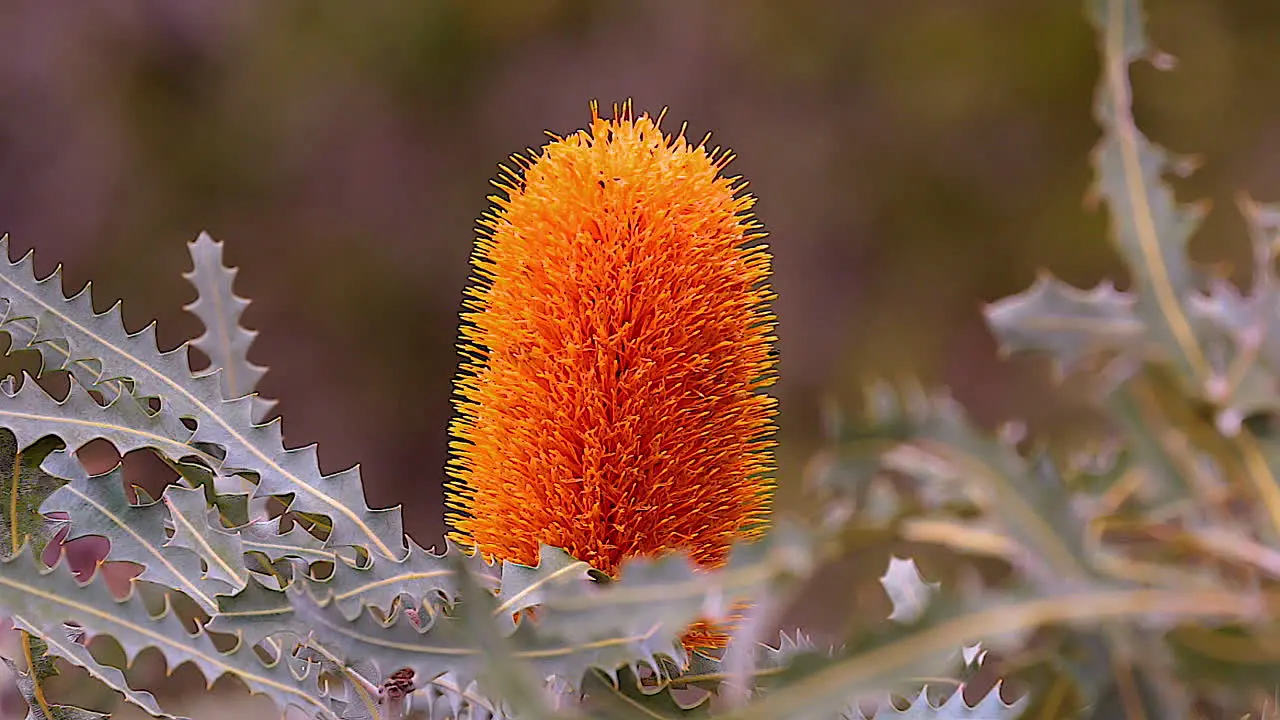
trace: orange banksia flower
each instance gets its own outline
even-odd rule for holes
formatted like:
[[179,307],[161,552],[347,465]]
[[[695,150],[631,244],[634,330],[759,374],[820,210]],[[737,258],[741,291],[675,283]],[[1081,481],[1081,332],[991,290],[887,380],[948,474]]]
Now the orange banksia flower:
[[[600,118],[593,103],[591,128],[554,140],[529,158],[515,157],[517,171],[505,168],[473,258],[477,281],[466,293],[461,346],[465,357],[457,387],[448,501],[451,538],[490,557],[535,565],[540,543],[558,547],[612,576],[625,559],[684,549],[704,568],[723,563],[730,543],[761,533],[772,492],[774,399],[761,391],[774,382],[773,315],[768,311],[770,255],[756,240],[764,235],[750,213],[754,200],[737,179],[720,175],[732,156],[660,131],[660,118],[633,117],[628,104],[610,120]],[[699,626],[685,639],[701,646],[716,645],[715,633]]]

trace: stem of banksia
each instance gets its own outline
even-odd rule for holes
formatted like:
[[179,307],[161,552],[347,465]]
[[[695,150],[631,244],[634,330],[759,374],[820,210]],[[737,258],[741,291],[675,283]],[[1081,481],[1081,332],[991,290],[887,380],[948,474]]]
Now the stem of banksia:
[[[561,548],[606,574],[616,575],[623,560],[683,549],[703,568],[723,564],[730,544],[762,533],[772,493],[774,399],[762,392],[775,381],[769,254],[742,181],[720,175],[732,156],[660,131],[661,117],[633,116],[629,103],[604,120],[593,102],[590,128],[552,141],[530,157],[513,157],[516,169],[504,168],[474,252],[475,282],[467,291],[460,344],[464,360],[458,380],[448,498],[451,538],[492,558],[536,565],[541,543]],[[689,647],[723,646],[724,635],[701,624],[685,635]]]

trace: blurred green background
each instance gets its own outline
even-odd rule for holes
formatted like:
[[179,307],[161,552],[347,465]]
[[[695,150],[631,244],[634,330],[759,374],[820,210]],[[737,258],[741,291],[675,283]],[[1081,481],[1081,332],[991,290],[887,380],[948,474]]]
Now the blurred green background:
[[[194,294],[179,274],[189,268],[185,244],[202,229],[227,242],[226,259],[241,269],[236,290],[254,301],[244,320],[262,333],[250,358],[272,367],[260,390],[281,401],[287,445],[317,443],[327,472],[361,463],[371,505],[405,504],[409,531],[425,546],[437,542],[459,304],[475,227],[497,165],[509,154],[584,126],[591,98],[606,106],[632,97],[639,111],[669,109],[667,127],[713,137],[739,155],[731,169],[748,177],[774,249],[782,362],[781,503],[796,507],[806,460],[820,443],[820,410],[827,398],[854,402],[864,379],[911,374],[948,386],[985,423],[1020,415],[1039,426],[1071,421],[1081,404],[1051,385],[1044,362],[999,360],[980,317],[981,303],[1023,289],[1042,266],[1079,285],[1124,275],[1107,240],[1105,214],[1083,209],[1096,130],[1089,112],[1098,65],[1081,0],[654,0],[610,4],[579,0],[473,1],[148,0],[57,2],[2,0],[0,12],[0,230],[12,233],[13,254],[35,247],[41,275],[63,262],[72,290],[92,278],[99,309],[123,296],[130,330],[156,319],[166,349],[198,333],[199,324],[180,309]],[[1246,242],[1232,199],[1242,189],[1265,201],[1280,196],[1279,4],[1255,1],[1150,0],[1151,30],[1157,44],[1181,60],[1176,73],[1136,70],[1137,120],[1153,138],[1177,151],[1202,152],[1206,163],[1193,179],[1178,182],[1180,196],[1214,200],[1215,210],[1192,248],[1198,259],[1241,258]]]

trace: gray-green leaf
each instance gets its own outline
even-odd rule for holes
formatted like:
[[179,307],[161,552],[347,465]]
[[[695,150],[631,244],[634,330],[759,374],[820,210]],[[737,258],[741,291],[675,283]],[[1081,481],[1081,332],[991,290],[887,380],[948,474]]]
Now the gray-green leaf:
[[34,278],[32,252],[15,262],[7,262],[8,240],[0,237],[0,251],[7,261],[0,263],[0,297],[8,300],[6,322],[33,317],[39,325],[30,342],[38,343],[47,338],[60,338],[68,348],[66,363],[90,357],[103,367],[92,383],[129,377],[137,397],[160,397],[163,411],[196,420],[197,430],[191,442],[216,444],[227,451],[221,471],[250,470],[261,476],[254,496],[294,494],[292,509],[329,516],[334,520],[329,545],[368,547],[373,554],[396,560],[405,554],[404,535],[399,507],[374,510],[367,507],[357,467],[327,476],[321,475],[314,445],[286,451],[279,419],[260,427],[253,422],[253,398],[248,396],[228,401],[223,398],[218,371],[193,376],[185,344],[167,353],[157,350],[154,323],[134,334],[125,332],[118,304],[102,314],[94,313],[88,287],[70,299],[62,295],[59,270],[39,281]]
[[139,579],[153,582],[185,593],[208,612],[217,608],[215,596],[235,589],[229,582],[205,575],[198,554],[187,548],[169,544],[164,525],[167,513],[165,503],[158,501],[138,505],[130,504],[123,490],[123,473],[120,465],[103,475],[90,477],[76,458],[64,450],[51,454],[44,464],[45,469],[70,481],[47,499],[40,508],[43,513],[67,512],[71,525],[67,540],[95,535],[109,539],[111,545],[109,557],[114,560],[128,560],[144,567]]
[[[211,358],[212,367],[221,369],[220,379],[224,398],[232,399],[252,394],[268,368],[249,362],[247,352],[259,332],[241,327],[240,318],[251,301],[234,293],[233,286],[238,268],[224,266],[222,260],[224,244],[203,231],[188,247],[193,263],[193,270],[182,275],[196,288],[197,299],[183,308],[200,318],[207,330],[191,343]],[[253,418],[256,423],[266,417],[277,402],[255,396]]]
[[243,588],[248,579],[248,572],[245,565],[240,534],[211,526],[208,520],[208,509],[202,489],[169,486],[164,493],[163,499],[169,510],[175,533],[170,539],[167,546],[173,548],[183,548],[194,553],[203,559],[208,569],[206,577],[221,581],[236,590]]
[[164,654],[170,668],[189,662],[196,666],[210,685],[225,674],[234,674],[256,693],[266,694],[280,708],[295,706],[317,716],[336,719],[316,677],[314,665],[300,662],[286,654],[263,660],[244,642],[225,652],[219,650],[203,629],[192,636],[168,606],[160,616],[152,616],[136,591],[122,599],[113,596],[100,576],[86,585],[79,584],[65,566],[42,570],[27,551],[7,560],[0,558],[0,610],[22,619],[23,625],[46,639],[65,632],[65,623],[81,625],[87,636],[108,635],[118,642],[130,660],[145,648],[154,647]]
[[1202,392],[1211,372],[1186,304],[1198,281],[1187,254],[1187,243],[1207,212],[1204,205],[1180,205],[1162,175],[1173,165],[1166,151],[1150,142],[1136,126],[1131,110],[1132,90],[1129,75],[1130,63],[1152,52],[1142,25],[1142,11],[1138,0],[1092,0],[1092,18],[1101,33],[1103,76],[1096,93],[1095,116],[1104,133],[1093,153],[1098,192],[1109,204],[1114,243],[1131,270],[1137,302],[1134,309],[1152,338],[1163,350],[1195,392]]
[[1081,361],[1103,352],[1121,350],[1142,339],[1143,326],[1134,313],[1134,299],[1117,291],[1113,285],[1105,282],[1088,291],[1074,288],[1047,274],[1041,274],[1028,290],[990,304],[985,310],[986,317],[1004,352],[1009,353],[1031,350],[1045,351],[1051,355],[1059,372],[1065,375],[1077,369]]

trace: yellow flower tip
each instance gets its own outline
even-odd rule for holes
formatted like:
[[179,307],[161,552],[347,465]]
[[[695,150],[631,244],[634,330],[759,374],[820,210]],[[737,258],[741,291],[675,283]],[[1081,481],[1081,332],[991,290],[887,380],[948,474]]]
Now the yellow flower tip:
[[727,647],[730,635],[718,625],[700,621],[689,627],[682,636],[681,641],[686,651],[691,652],[702,650],[718,650]]
[[482,216],[473,260],[475,277],[464,307],[460,346],[464,359],[458,381],[448,496],[452,540],[499,559],[534,565],[541,543],[559,547],[613,576],[626,559],[684,549],[704,568],[722,563],[732,542],[760,534],[772,495],[774,399],[762,392],[775,381],[774,316],[768,311],[771,256],[757,240],[764,235],[741,179],[721,175],[732,154],[662,133],[660,117],[635,116],[628,101],[605,120],[592,102],[590,127],[551,142],[503,168],[491,211]]
[[717,650],[727,647],[732,632],[737,629],[750,609],[750,605],[746,603],[736,603],[731,609],[726,618],[719,622],[698,621],[686,629],[681,638],[682,643],[687,652],[692,652],[702,650]]

